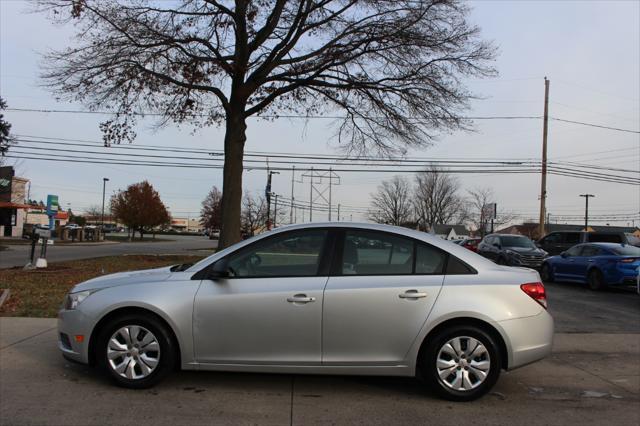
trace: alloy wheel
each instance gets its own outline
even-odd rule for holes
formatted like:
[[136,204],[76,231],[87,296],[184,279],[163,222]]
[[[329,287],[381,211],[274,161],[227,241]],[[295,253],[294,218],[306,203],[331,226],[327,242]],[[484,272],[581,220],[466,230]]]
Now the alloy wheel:
[[158,365],[160,358],[160,345],[156,336],[147,329],[143,327],[135,325],[127,325],[118,329],[109,339],[107,345],[107,357],[109,367],[121,377],[132,380],[145,378],[152,374]]
[[489,352],[485,346],[477,339],[467,336],[459,336],[451,339],[444,344],[440,349],[437,355],[436,362],[437,372],[441,383],[447,387],[456,391],[469,391],[475,389],[483,383],[488,376],[491,364]]

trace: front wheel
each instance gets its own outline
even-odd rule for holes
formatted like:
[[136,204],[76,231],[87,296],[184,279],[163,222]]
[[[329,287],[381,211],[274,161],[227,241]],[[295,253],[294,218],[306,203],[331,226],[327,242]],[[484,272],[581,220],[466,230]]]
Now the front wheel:
[[604,279],[601,272],[597,269],[593,269],[588,273],[587,280],[588,284],[591,290],[598,291],[603,290],[606,286]]
[[442,398],[454,401],[470,401],[479,398],[488,392],[495,384],[499,377],[501,366],[500,352],[496,343],[490,335],[480,328],[473,326],[456,326],[444,330],[437,334],[429,343],[421,362],[421,373],[428,386]]
[[151,387],[160,381],[174,368],[176,361],[176,348],[169,332],[164,324],[153,316],[139,315],[127,315],[118,318],[102,330],[99,342],[99,362],[107,371],[110,377],[120,386],[139,389]]
[[552,273],[551,268],[546,262],[542,266],[541,270],[541,274],[540,274],[543,281],[544,282],[553,282],[554,278]]

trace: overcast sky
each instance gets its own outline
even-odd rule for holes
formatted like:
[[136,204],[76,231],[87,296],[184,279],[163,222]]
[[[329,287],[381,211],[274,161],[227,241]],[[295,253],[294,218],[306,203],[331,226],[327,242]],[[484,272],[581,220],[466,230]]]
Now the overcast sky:
[[[494,40],[500,50],[496,65],[501,75],[494,79],[468,82],[469,88],[486,99],[474,101],[470,116],[513,115],[543,115],[544,75],[550,79],[550,116],[634,130],[640,130],[640,1],[603,1],[475,1],[470,19],[482,28],[484,38]],[[154,185],[174,216],[197,215],[202,200],[211,186],[223,184],[221,171],[209,170],[77,164],[21,160],[17,168],[21,175],[32,180],[31,198],[45,199],[48,193],[59,194],[62,206],[78,210],[101,203],[103,177],[109,177],[107,193],[145,179]],[[59,103],[38,84],[40,54],[51,48],[60,48],[71,42],[72,28],[54,26],[42,16],[28,13],[29,7],[25,2],[0,0],[0,95],[14,108],[82,109],[81,105]],[[443,136],[430,147],[409,154],[422,157],[541,158],[542,120],[517,121],[477,121],[474,133],[461,132]],[[549,159],[580,162],[640,171],[640,135],[552,121],[549,127]],[[553,215],[583,215],[585,200],[578,195],[586,192],[596,195],[589,201],[592,214],[638,214],[640,210],[640,191],[637,186],[600,182],[557,176],[548,176],[548,211]],[[280,120],[268,122],[249,119],[247,150],[301,153],[337,153],[326,120]],[[516,213],[522,219],[537,218],[540,176],[532,174],[508,175],[481,175],[459,176],[463,188],[493,187],[500,210]],[[15,134],[101,141],[98,124],[105,116],[9,112],[5,113]],[[173,126],[157,131],[152,128],[154,121],[145,121],[138,129],[136,144],[223,149],[223,129],[211,128],[197,131]],[[333,188],[334,202],[355,208],[367,207],[379,181],[392,177],[382,173],[342,173],[340,185]],[[244,187],[251,191],[264,191],[265,171],[249,171],[244,174]],[[286,196],[290,195],[291,173],[274,176],[273,191]],[[298,199],[309,200],[309,185],[297,183],[295,192]],[[343,208],[344,219],[363,220],[363,216]],[[326,219],[326,214],[314,213],[314,220]],[[624,226],[629,220],[608,222]]]

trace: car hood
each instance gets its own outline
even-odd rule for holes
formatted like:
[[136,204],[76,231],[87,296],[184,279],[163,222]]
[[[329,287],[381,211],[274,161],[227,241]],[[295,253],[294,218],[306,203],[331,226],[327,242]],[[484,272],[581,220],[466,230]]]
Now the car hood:
[[506,250],[510,250],[518,253],[525,254],[541,254],[542,252],[540,249],[536,248],[513,247],[506,247],[505,245],[504,249]]
[[83,282],[77,285],[73,288],[72,292],[101,289],[123,285],[140,284],[144,283],[165,281],[173,274],[170,270],[171,266],[166,267],[143,270],[122,272],[118,273],[100,276]]

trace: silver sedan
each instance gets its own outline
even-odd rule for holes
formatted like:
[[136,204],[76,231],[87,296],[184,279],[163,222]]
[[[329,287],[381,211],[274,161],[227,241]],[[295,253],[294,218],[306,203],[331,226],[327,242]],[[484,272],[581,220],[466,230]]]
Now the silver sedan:
[[74,286],[59,313],[59,346],[65,358],[102,367],[117,384],[133,388],[151,387],[174,369],[282,373],[417,376],[439,395],[450,400],[472,400],[488,392],[496,382],[502,369],[510,370],[541,359],[552,351],[553,320],[546,310],[545,289],[536,270],[500,266],[464,248],[431,235],[407,229],[381,225],[344,223],[323,223],[282,227],[229,247],[193,265],[185,265],[102,276]]

